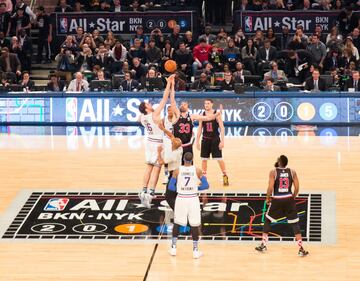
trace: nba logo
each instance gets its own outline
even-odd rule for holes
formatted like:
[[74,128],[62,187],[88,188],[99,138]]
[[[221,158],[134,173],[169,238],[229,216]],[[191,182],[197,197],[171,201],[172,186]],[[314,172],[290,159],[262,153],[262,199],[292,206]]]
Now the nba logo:
[[72,127],[67,126],[69,127],[66,127],[66,135],[69,136],[78,136],[78,128],[76,127],[70,126]]
[[253,30],[252,23],[252,16],[246,16],[245,19],[245,32],[251,32]]
[[76,122],[77,120],[77,98],[66,98],[66,122]]
[[46,205],[44,209],[46,211],[63,211],[68,203],[69,201],[69,199],[67,198],[51,198]]
[[67,18],[62,17],[61,19],[60,17],[60,33],[67,33],[68,31],[68,22]]

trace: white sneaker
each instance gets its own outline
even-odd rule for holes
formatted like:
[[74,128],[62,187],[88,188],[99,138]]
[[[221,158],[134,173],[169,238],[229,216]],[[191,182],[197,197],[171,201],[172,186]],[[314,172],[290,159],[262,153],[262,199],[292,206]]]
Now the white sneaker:
[[144,206],[149,209],[151,208],[151,203],[154,198],[156,198],[156,195],[151,195],[150,193],[146,193],[145,196],[144,202]]
[[177,252],[177,248],[172,246],[171,246],[169,250],[169,254],[172,256],[176,256]]
[[144,195],[144,200],[142,204],[147,208],[149,209],[151,208],[151,204],[150,202],[151,198],[150,200],[149,195],[150,194],[146,193]]
[[202,252],[197,249],[193,250],[193,257],[194,259],[198,259],[204,254]]
[[139,198],[141,202],[141,204],[145,206],[146,207],[145,203],[146,199],[146,193],[147,192],[143,191],[139,193]]

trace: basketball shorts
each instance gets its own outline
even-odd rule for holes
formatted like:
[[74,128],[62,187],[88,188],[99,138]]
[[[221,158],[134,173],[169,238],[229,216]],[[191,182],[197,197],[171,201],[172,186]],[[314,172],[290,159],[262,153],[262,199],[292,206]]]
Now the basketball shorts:
[[191,227],[196,227],[201,225],[201,214],[199,197],[197,195],[190,197],[189,197],[185,195],[180,195],[178,194],[176,198],[175,204],[174,217],[174,222],[182,226],[187,226],[188,221]]
[[163,145],[163,143],[159,142],[153,142],[147,141],[145,145],[145,160],[146,164],[148,164],[160,167],[159,163],[158,162],[158,147]]
[[288,197],[290,198],[278,199],[273,199],[270,204],[268,210],[266,214],[266,217],[272,222],[274,222],[278,220],[283,218],[287,218],[289,224],[290,223],[295,223],[299,222],[298,214],[297,211],[295,201],[293,197]]
[[[172,144],[170,139],[166,137],[164,137],[163,141],[164,155],[170,155],[172,152]],[[165,156],[164,157],[165,159]]]
[[219,148],[220,140],[219,136],[215,138],[203,138],[201,144],[201,158],[204,159],[209,159],[211,154],[213,159],[220,160],[222,159],[222,152]]

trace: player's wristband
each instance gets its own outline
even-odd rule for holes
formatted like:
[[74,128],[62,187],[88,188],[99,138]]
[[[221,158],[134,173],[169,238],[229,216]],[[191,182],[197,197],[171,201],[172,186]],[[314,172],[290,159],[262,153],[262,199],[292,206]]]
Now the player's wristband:
[[176,179],[172,177],[169,182],[168,189],[172,191],[176,191],[176,185],[177,179]]

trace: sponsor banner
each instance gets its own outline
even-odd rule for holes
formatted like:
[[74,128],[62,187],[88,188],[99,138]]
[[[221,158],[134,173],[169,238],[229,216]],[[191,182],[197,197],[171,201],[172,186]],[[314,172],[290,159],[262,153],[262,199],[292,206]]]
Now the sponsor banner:
[[[8,97],[0,98],[0,122],[5,123],[42,123],[46,124],[57,123],[68,123],[77,124],[94,123],[134,125],[139,119],[140,113],[137,106],[143,101],[149,101],[155,108],[161,100],[161,94],[154,93],[153,95],[123,96],[117,96],[105,97],[107,95],[86,97],[32,97],[26,98]],[[289,96],[270,97],[254,96],[225,95],[221,98],[211,94],[214,102],[214,108],[218,108],[221,103],[224,107],[223,118],[227,125],[235,125],[240,126],[247,123],[262,124],[281,123],[288,124],[299,123],[304,124],[315,123],[319,124],[326,123],[360,123],[360,98],[332,97],[327,96],[319,97],[315,95],[304,97],[291,97],[289,92]],[[197,94],[193,96],[179,94],[177,100],[178,105],[182,101],[187,101],[192,113],[202,113],[204,99],[210,96]]]
[[91,32],[95,29],[99,30],[101,34],[105,34],[110,31],[117,35],[134,34],[136,31],[137,26],[142,25],[144,28],[144,33],[150,34],[153,29],[158,28],[164,33],[171,33],[174,26],[179,25],[182,33],[189,31],[193,31],[195,19],[194,18],[194,11],[185,11],[173,12],[169,11],[165,12],[154,11],[152,12],[128,12],[104,13],[98,12],[76,13],[56,13],[56,34],[59,35],[75,34],[78,26],[83,27],[86,32]]
[[[170,219],[172,211],[165,200],[164,193],[157,193],[157,197],[153,199],[150,210],[146,208],[140,203],[137,192],[60,192],[46,192],[33,192],[24,202],[19,211],[8,225],[0,228],[6,230],[0,237],[4,239],[72,239],[81,240],[85,239],[120,240],[134,241],[154,239],[159,240],[171,238],[173,224]],[[252,241],[260,239],[266,211],[268,207],[265,201],[266,193],[218,193],[202,193],[200,197],[202,217],[201,226],[201,240],[222,241]],[[322,242],[322,194],[301,194],[295,199],[300,223],[300,228],[304,241]],[[271,240],[284,241],[295,241],[291,228],[287,224],[287,217],[279,217],[276,222],[272,223],[272,230],[269,235]],[[179,239],[190,239],[190,227],[181,227],[181,235]]]
[[329,33],[331,28],[336,25],[338,14],[339,16],[339,11],[257,11],[235,11],[234,15],[235,25],[235,29],[242,27],[246,34],[253,34],[259,29],[265,32],[268,28],[272,27],[277,34],[282,34],[282,27],[288,27],[291,33],[295,33],[297,25],[302,25],[305,33],[313,33],[315,29],[316,25],[320,25],[324,33]]

